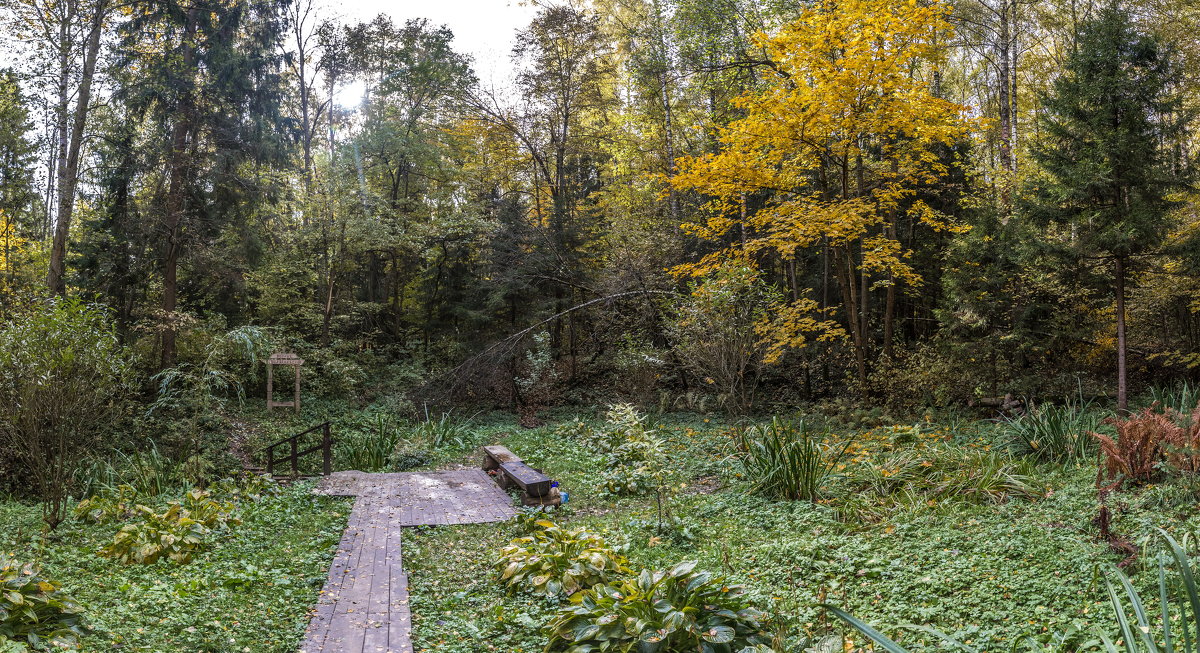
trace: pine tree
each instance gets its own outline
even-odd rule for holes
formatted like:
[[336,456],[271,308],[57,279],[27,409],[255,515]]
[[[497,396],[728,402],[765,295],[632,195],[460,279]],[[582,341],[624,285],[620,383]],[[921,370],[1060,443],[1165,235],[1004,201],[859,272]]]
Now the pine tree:
[[[123,102],[131,119],[145,124],[145,153],[160,158],[151,165],[162,168],[164,178],[150,184],[163,190],[154,194],[149,214],[156,219],[162,278],[162,366],[174,365],[177,313],[181,286],[197,294],[206,291],[204,280],[180,279],[180,262],[188,255],[198,255],[233,227],[250,222],[258,209],[277,200],[281,189],[275,175],[265,174],[273,165],[282,166],[289,153],[282,135],[282,58],[278,50],[285,30],[284,0],[262,2],[214,0],[184,2],[177,0],[139,0],[131,4],[131,18],[121,26],[120,62],[124,70],[117,98]],[[228,267],[230,251],[225,251],[208,261],[210,268]],[[248,251],[258,246],[243,233],[236,239],[236,245]],[[217,296],[218,302],[230,308],[238,302]],[[232,285],[219,283],[219,291],[228,292]],[[195,272],[203,266],[193,264],[188,271]]]
[[1160,250],[1168,231],[1173,194],[1190,184],[1187,172],[1173,162],[1166,147],[1187,126],[1188,118],[1173,90],[1182,78],[1169,52],[1154,38],[1139,32],[1127,10],[1115,1],[1082,27],[1077,43],[1051,93],[1043,99],[1042,140],[1032,153],[1045,174],[1036,184],[1031,214],[1065,231],[1064,252],[1076,258],[1107,261],[1112,263],[1111,289],[1115,296],[1119,410],[1127,407],[1125,298],[1131,262]]

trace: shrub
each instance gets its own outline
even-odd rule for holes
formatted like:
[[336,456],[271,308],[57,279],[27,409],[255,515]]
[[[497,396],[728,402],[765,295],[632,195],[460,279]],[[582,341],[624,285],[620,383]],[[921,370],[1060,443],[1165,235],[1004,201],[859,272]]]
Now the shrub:
[[582,529],[566,530],[548,520],[540,520],[535,523],[538,528],[531,536],[514,539],[509,545],[501,549],[496,565],[500,573],[499,580],[511,589],[524,588],[535,594],[551,596],[562,595],[568,596],[602,582],[609,582],[629,572],[626,558],[610,548],[602,537]]
[[233,503],[214,500],[210,492],[196,489],[186,494],[181,502],[170,502],[166,511],[161,514],[142,504],[133,508],[140,521],[123,526],[114,537],[113,541],[100,551],[100,555],[116,559],[126,564],[152,564],[163,558],[184,565],[205,547],[205,538],[211,531],[223,529],[241,522],[231,515],[236,507]]
[[742,586],[728,585],[722,578],[695,571],[696,562],[683,562],[666,571],[643,570],[637,577],[610,584],[601,584],[572,596],[569,603],[561,607],[547,629],[550,637],[547,651],[641,651],[663,653],[729,653],[769,643],[771,639],[764,629],[762,613],[744,602]]
[[820,437],[809,433],[804,423],[794,424],[774,418],[770,424],[751,427],[740,434],[740,445],[744,453],[741,460],[742,468],[751,485],[751,491],[773,499],[814,501],[819,498],[825,486],[845,456],[849,443],[825,444]]
[[1145,483],[1154,479],[1165,466],[1177,471],[1193,473],[1200,471],[1200,407],[1187,417],[1169,408],[1161,410],[1157,403],[1125,419],[1113,418],[1105,419],[1104,424],[1112,425],[1117,432],[1117,438],[1098,433],[1090,434],[1099,442],[1104,460],[1101,476],[1108,478],[1108,489],[1116,489],[1126,482]]
[[433,459],[429,451],[412,445],[412,444],[401,441],[389,457],[389,465],[392,470],[400,472],[412,470],[429,464]]
[[1015,418],[1007,418],[1002,430],[1015,454],[1033,456],[1043,461],[1065,462],[1085,459],[1095,455],[1096,441],[1090,434],[1100,426],[1100,419],[1090,402],[1070,403],[1064,405],[1044,404],[1035,406],[1027,413]]
[[79,638],[88,633],[83,621],[81,608],[62,592],[59,585],[42,576],[32,563],[23,564],[0,554],[0,651],[4,651],[6,640],[10,651],[24,651],[23,644],[28,643],[32,648],[41,649],[47,646],[72,649],[79,648]]
[[770,356],[772,345],[761,334],[771,323],[772,307],[781,301],[778,291],[764,282],[760,273],[745,265],[729,264],[721,267],[710,277],[693,283],[687,293],[679,295],[672,303],[666,328],[676,354],[683,365],[717,391],[719,401],[731,412],[746,412],[751,408],[760,378]]
[[611,406],[608,412],[606,428],[591,432],[591,445],[595,450],[607,454],[606,469],[602,476],[602,492],[616,496],[642,494],[649,491],[660,490],[666,485],[672,470],[667,459],[666,444],[657,434],[656,430],[647,426],[647,417],[628,404]]
[[73,300],[50,299],[17,311],[9,322],[0,325],[0,449],[11,449],[27,468],[42,501],[43,517],[50,530],[56,528],[66,515],[66,502],[75,470],[86,455],[101,448],[101,432],[120,411],[130,386],[131,366],[104,309]]

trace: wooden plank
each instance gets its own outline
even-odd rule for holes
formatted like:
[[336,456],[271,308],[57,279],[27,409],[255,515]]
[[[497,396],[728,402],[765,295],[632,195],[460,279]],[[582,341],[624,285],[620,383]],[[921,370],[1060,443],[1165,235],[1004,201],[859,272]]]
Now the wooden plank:
[[300,652],[304,653],[412,653],[411,631],[412,625],[407,575],[402,562],[403,525],[436,525],[501,521],[516,514],[510,498],[480,469],[427,473],[377,474],[335,474],[323,479],[318,491],[326,494],[358,495],[327,578],[326,586],[313,613]]
[[501,445],[491,445],[482,447],[485,456],[483,469],[488,470],[496,469],[502,464],[506,462],[521,462],[520,458],[511,452],[508,448]]
[[504,462],[500,467],[503,472],[528,494],[535,497],[546,496],[551,488],[551,479],[523,462]]

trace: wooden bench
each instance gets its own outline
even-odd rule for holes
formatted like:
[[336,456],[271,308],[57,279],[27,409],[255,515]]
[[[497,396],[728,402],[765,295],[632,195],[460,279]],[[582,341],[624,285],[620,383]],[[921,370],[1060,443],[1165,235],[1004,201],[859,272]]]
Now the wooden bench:
[[528,465],[503,445],[483,446],[483,469],[491,474],[502,487],[518,487],[523,491],[525,505],[557,505],[562,501],[557,488],[553,488],[551,479],[540,471]]

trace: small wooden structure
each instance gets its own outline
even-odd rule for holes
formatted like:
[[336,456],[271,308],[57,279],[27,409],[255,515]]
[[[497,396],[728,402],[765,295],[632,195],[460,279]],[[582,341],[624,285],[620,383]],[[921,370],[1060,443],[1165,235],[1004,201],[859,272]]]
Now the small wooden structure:
[[540,471],[531,467],[504,446],[495,445],[483,447],[483,468],[504,488],[515,486],[523,491],[523,503],[527,506],[561,505],[561,495],[550,479]]
[[[300,375],[304,360],[292,353],[276,352],[267,361],[267,406],[268,412],[274,408],[294,408],[298,414],[300,410]],[[279,402],[274,401],[273,383],[274,377],[274,369],[275,365],[284,365],[293,366],[295,376],[293,401]]]

